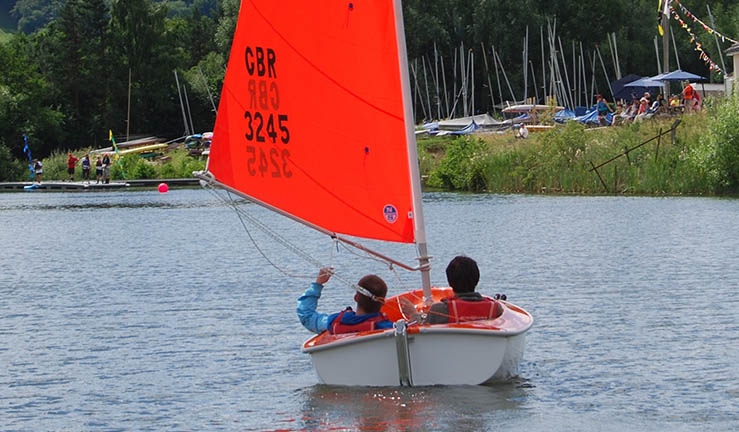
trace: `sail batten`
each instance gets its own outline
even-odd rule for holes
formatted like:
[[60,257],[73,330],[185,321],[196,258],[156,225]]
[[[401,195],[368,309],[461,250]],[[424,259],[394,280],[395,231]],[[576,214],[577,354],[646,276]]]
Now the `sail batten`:
[[319,8],[310,2],[293,2],[287,7],[271,0],[243,0],[224,85],[211,148],[209,169],[218,181],[282,211],[329,231],[358,237],[408,243],[415,242],[417,234],[413,185],[412,168],[418,162],[409,159],[407,127],[409,112],[404,102],[394,4],[390,0],[367,2],[332,2]]

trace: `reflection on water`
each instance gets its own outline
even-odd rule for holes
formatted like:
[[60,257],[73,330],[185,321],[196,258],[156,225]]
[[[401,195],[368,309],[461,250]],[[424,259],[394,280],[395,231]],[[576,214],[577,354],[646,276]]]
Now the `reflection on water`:
[[318,385],[302,389],[298,394],[303,399],[301,419],[291,430],[372,430],[395,431],[420,430],[487,430],[495,426],[492,418],[508,411],[520,410],[525,398],[527,386],[519,379],[487,386],[461,386],[406,388],[354,388],[350,387]]
[[[444,265],[457,253],[475,257],[481,268],[480,292],[501,293],[533,314],[536,323],[529,333],[519,379],[490,386],[399,388],[356,388],[319,385],[308,356],[298,349],[309,336],[295,317],[295,302],[317,271],[267,236],[252,232],[262,252],[257,251],[233,210],[204,190],[173,190],[169,192],[0,193],[0,429],[5,430],[468,430],[585,431],[739,429],[739,199],[505,196],[437,193],[423,195],[434,282],[444,282]],[[249,204],[250,213],[322,262],[332,264],[350,281],[372,272],[386,279],[392,293],[419,287],[417,274],[401,273],[399,278],[385,266],[336,249],[327,237]],[[352,303],[353,291],[339,283],[328,283],[318,310],[333,313]],[[413,263],[413,246],[379,243],[379,251]],[[308,278],[287,277],[266,263],[262,253],[288,270]]]

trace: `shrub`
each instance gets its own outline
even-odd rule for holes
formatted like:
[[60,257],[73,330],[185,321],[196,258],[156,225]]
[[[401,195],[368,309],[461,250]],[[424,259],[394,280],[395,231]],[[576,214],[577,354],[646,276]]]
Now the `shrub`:
[[21,180],[24,176],[24,172],[31,174],[25,163],[14,158],[9,148],[0,142],[0,181],[14,181]]
[[[708,147],[695,156],[702,159],[702,167],[710,172],[713,165],[717,182],[717,188],[722,191],[739,193],[739,99],[732,97],[710,109],[708,124],[708,132],[703,143]],[[712,153],[712,157],[708,156]]]
[[473,190],[482,190],[485,186],[485,156],[487,149],[486,143],[480,139],[469,137],[461,137],[447,144],[445,155],[435,170],[431,172],[428,182],[430,186],[452,189]]

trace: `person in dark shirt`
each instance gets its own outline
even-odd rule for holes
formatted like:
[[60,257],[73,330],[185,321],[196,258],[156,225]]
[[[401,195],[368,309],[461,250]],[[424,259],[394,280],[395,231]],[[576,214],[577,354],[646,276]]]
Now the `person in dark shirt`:
[[431,307],[428,314],[425,318],[416,311],[411,302],[406,299],[401,300],[404,314],[412,320],[429,324],[442,324],[494,319],[501,315],[502,307],[498,301],[475,292],[476,285],[479,281],[479,270],[476,262],[471,258],[464,256],[456,256],[449,264],[446,269],[447,280],[454,292],[454,296],[435,303]]

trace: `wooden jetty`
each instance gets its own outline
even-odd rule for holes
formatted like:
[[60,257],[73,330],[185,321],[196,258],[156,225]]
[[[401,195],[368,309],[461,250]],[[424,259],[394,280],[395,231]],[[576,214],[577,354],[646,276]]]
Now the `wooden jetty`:
[[[52,181],[45,181],[41,183],[27,182],[10,182],[0,183],[0,190],[8,191],[11,190],[44,191],[98,191],[117,190],[132,187],[143,187],[156,186],[161,183],[165,183],[171,187],[190,187],[199,185],[199,180],[194,178],[183,178],[181,179],[147,179],[120,181],[113,181],[107,184],[91,182],[89,183],[76,181],[72,182]],[[25,189],[25,186],[37,185],[32,189]]]

